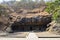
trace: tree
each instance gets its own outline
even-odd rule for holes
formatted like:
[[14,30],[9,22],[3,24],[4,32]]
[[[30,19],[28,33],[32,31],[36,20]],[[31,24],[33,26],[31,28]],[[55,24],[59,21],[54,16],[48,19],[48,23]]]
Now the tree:
[[34,1],[38,3],[40,1],[41,0],[36,0]]
[[58,16],[60,16],[58,11],[60,11],[60,0],[56,0],[53,2],[49,2],[45,3],[47,4],[47,7],[45,11],[46,11],[53,14],[53,19],[56,20],[57,20]]
[[0,4],[0,17],[2,15],[6,15],[6,13],[7,13],[5,9],[6,9],[6,6]]
[[3,3],[5,3],[5,0],[3,0]]
[[28,1],[26,0],[21,0],[21,2],[26,3]]
[[44,0],[40,0],[40,4],[43,5],[45,5],[45,1]]

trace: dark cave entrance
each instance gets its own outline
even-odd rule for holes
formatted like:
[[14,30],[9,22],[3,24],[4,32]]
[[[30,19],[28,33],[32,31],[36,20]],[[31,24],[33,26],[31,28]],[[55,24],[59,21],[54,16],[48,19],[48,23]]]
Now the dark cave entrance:
[[14,32],[19,32],[30,31],[41,31],[41,32],[46,30],[47,27],[48,29],[47,25],[12,25],[11,28]]
[[40,16],[37,18],[22,18],[21,20],[17,21],[16,21],[11,25],[11,29],[14,31],[20,31],[18,32],[23,31],[46,31],[47,27],[48,28],[47,24],[49,24],[52,20],[50,16],[46,17],[44,16],[43,15],[41,19]]

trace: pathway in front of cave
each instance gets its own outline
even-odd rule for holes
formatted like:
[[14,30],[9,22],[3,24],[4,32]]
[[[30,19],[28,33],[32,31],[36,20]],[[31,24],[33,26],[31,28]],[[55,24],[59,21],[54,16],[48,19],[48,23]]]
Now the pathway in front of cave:
[[38,38],[36,34],[34,32],[30,32],[28,36],[25,37],[27,38],[6,38],[0,37],[0,40],[60,40],[60,38]]
[[32,32],[31,34],[30,32],[26,39],[27,40],[38,40],[38,38],[36,34]]

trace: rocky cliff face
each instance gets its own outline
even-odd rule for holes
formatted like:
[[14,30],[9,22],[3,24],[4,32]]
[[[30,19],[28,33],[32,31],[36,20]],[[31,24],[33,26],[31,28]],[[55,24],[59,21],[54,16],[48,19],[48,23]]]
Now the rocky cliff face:
[[[36,9],[35,10],[25,10],[23,9],[23,10],[21,10],[22,12],[13,12],[9,14],[8,15],[7,17],[5,17],[3,16],[3,18],[1,17],[1,20],[0,21],[1,24],[0,24],[1,30],[6,30],[8,26],[9,27],[10,25],[11,29],[14,29],[14,28],[19,28],[19,31],[20,29],[24,29],[25,26],[28,30],[29,28],[27,28],[28,27],[31,26],[31,29],[32,29],[32,27],[36,26],[36,27],[39,26],[37,29],[40,27],[40,28],[44,28],[44,27],[46,28],[48,23],[49,24],[51,22],[52,19],[51,19],[52,15],[46,12],[44,12],[44,11],[42,12],[39,10]],[[1,26],[2,25],[2,26]],[[43,27],[42,27],[43,26]],[[34,28],[33,29],[34,29]]]
[[5,16],[0,16],[0,30],[3,31],[4,31],[4,30],[8,25],[9,27],[9,23],[8,18],[4,17]]
[[[39,26],[39,27],[44,26],[46,29],[48,23],[49,24],[50,23],[52,19],[51,20],[52,15],[47,13],[48,12],[42,12],[38,13],[40,12],[34,13],[35,12],[30,13],[30,11],[28,14],[28,12],[25,14],[20,13],[22,14],[9,14],[13,16],[10,16],[13,18],[12,21],[15,19],[15,20],[11,26],[13,30],[14,29],[15,31],[14,27],[17,28],[16,30],[20,28],[21,30],[23,26],[23,30],[25,26],[26,28],[30,26],[34,26],[32,27],[37,26],[35,27]],[[14,17],[15,17],[15,18],[14,19]],[[42,27],[42,28],[43,28],[44,27]]]
[[23,14],[20,18],[16,18],[18,19],[14,21],[16,22],[19,22],[21,26],[22,25],[45,25],[51,22],[51,16],[49,15],[42,15],[38,13],[36,14],[26,14],[25,18],[24,16],[23,18],[24,15]]

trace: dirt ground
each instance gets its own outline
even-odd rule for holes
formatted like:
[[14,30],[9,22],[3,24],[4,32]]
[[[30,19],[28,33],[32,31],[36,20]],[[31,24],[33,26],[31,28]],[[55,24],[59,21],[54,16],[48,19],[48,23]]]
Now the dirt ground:
[[[9,38],[25,38],[30,34],[28,33],[33,33],[31,32],[19,32],[13,33],[9,33],[3,32],[5,33],[1,32],[0,33],[0,37]],[[43,37],[60,37],[60,35],[57,35],[53,33],[47,31],[45,32],[32,32],[34,33],[38,36],[36,37],[40,37],[38,38]],[[32,34],[32,36],[33,36],[33,35]]]

